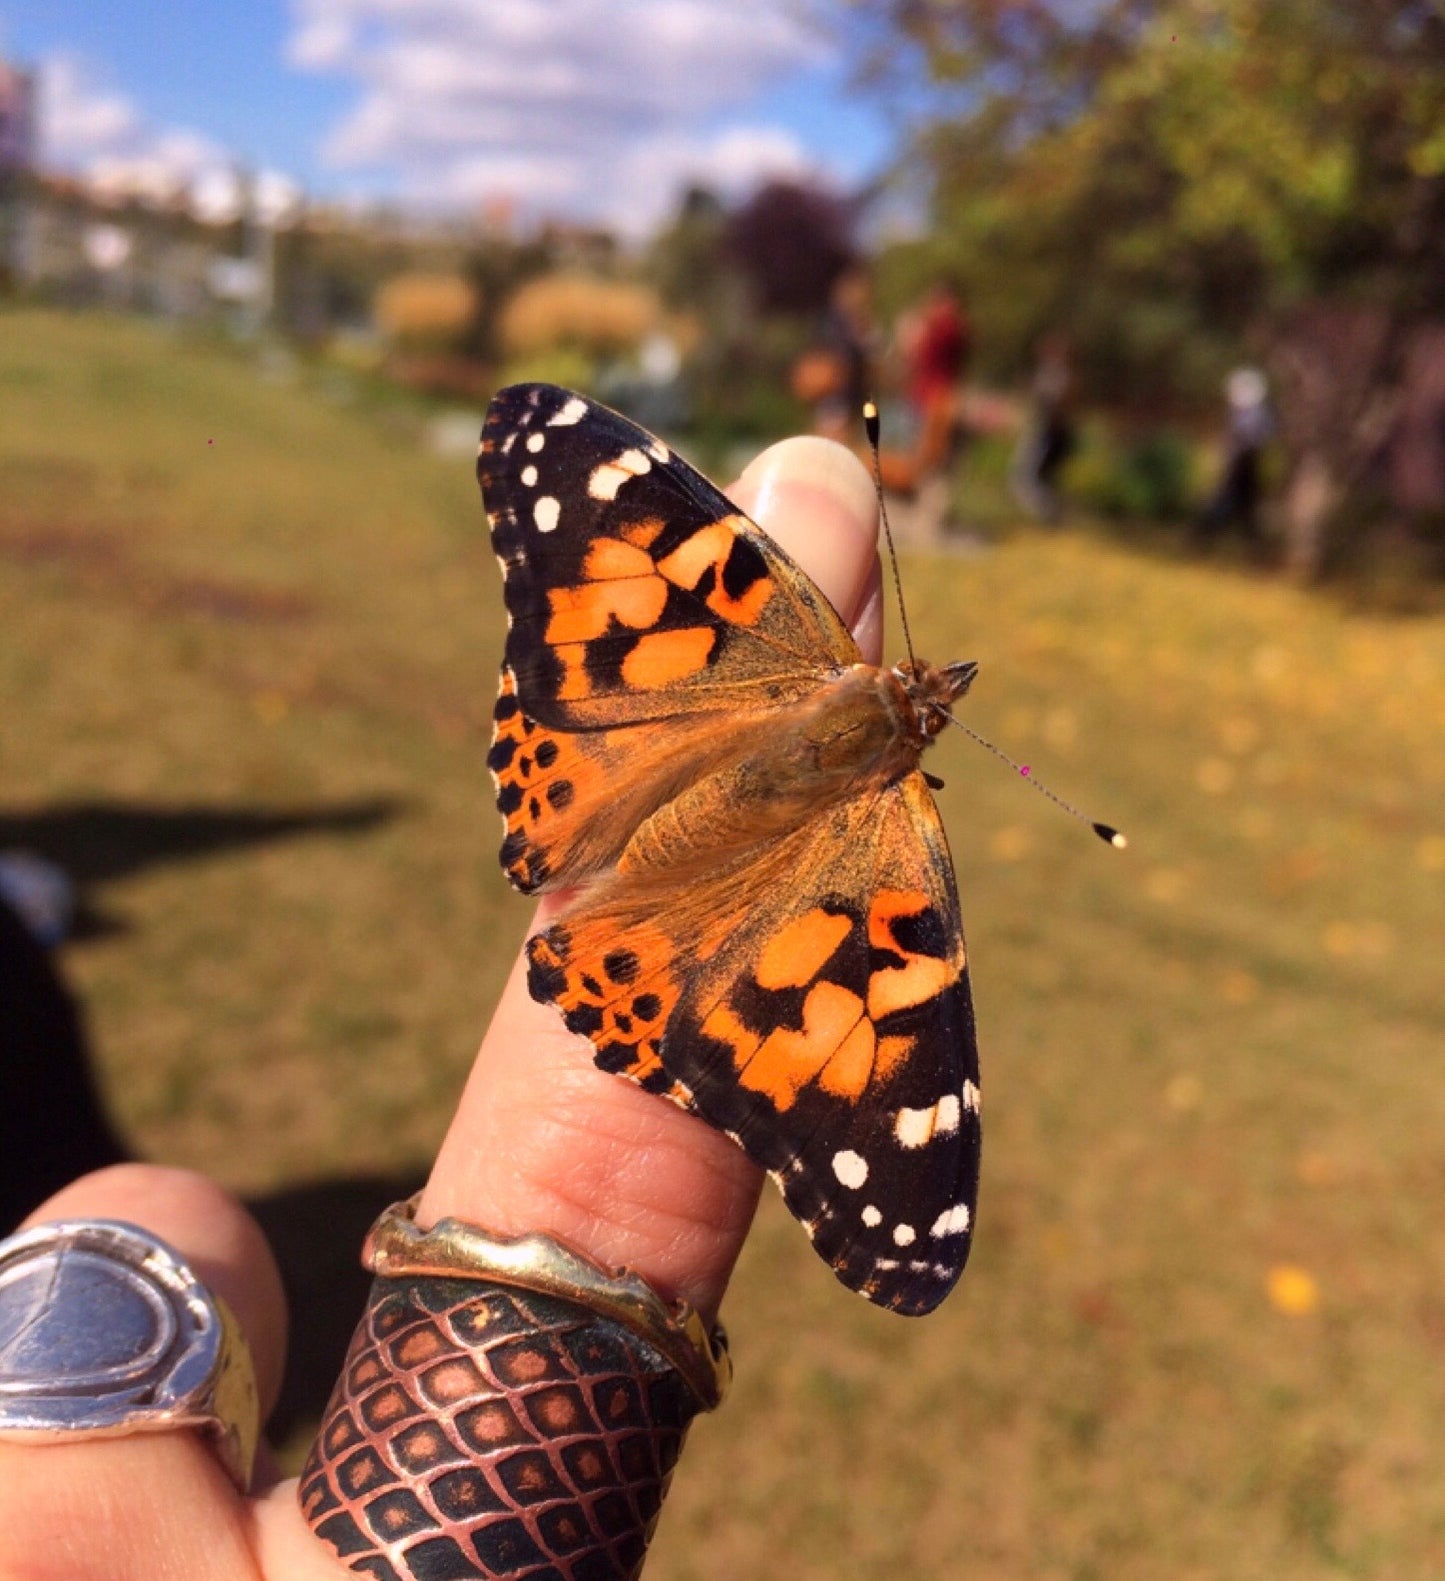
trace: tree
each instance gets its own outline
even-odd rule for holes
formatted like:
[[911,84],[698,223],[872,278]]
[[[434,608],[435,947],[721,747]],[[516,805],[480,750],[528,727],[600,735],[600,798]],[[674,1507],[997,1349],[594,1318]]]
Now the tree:
[[847,203],[824,190],[776,180],[765,185],[732,216],[727,231],[727,248],[752,287],[756,306],[763,313],[814,313],[824,308],[832,284],[855,255],[851,236],[853,216]]
[[1427,0],[1107,0],[1084,6],[1049,0],[858,0],[859,8],[885,28],[874,72],[920,75],[924,93],[915,149],[931,176],[934,238],[922,251],[964,278],[996,360],[1019,360],[1029,339],[1047,326],[1068,325],[1091,385],[1112,399],[1141,404],[1202,399],[1245,345],[1273,354],[1289,401],[1294,335],[1308,333],[1306,305],[1324,300],[1371,307],[1383,330],[1355,337],[1370,348],[1333,405],[1327,440],[1294,433],[1297,463],[1315,475],[1311,498],[1343,500],[1368,468],[1368,446],[1378,441],[1380,393],[1394,382],[1411,326],[1445,310],[1445,16]]

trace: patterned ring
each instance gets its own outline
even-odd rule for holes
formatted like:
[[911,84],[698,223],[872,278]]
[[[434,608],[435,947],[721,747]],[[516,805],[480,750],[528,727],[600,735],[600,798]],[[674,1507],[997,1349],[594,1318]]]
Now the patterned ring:
[[361,1254],[364,1266],[379,1276],[425,1275],[489,1279],[501,1284],[558,1297],[625,1326],[668,1359],[692,1388],[702,1409],[711,1410],[720,1405],[731,1383],[732,1366],[724,1328],[717,1323],[710,1332],[699,1314],[684,1300],[669,1306],[641,1276],[624,1269],[610,1275],[589,1258],[548,1236],[537,1234],[512,1239],[492,1236],[478,1227],[445,1217],[427,1232],[415,1226],[416,1196],[385,1211],[369,1232]]
[[541,1235],[506,1241],[448,1219],[424,1234],[415,1228],[409,1203],[385,1213],[367,1240],[365,1260],[378,1276],[300,1483],[301,1509],[316,1535],[351,1569],[376,1581],[519,1577],[609,1581],[637,1576],[690,1420],[721,1397],[730,1366],[721,1329],[709,1336],[690,1308],[670,1308],[637,1275],[608,1275],[589,1260]]

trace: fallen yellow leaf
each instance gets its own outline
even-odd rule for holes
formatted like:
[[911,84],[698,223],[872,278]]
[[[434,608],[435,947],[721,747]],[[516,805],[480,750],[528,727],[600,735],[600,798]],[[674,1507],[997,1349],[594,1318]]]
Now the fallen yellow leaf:
[[1277,1264],[1269,1269],[1267,1277],[1267,1291],[1270,1302],[1278,1311],[1291,1316],[1303,1316],[1314,1312],[1319,1304],[1319,1289],[1313,1275],[1300,1266],[1288,1264]]

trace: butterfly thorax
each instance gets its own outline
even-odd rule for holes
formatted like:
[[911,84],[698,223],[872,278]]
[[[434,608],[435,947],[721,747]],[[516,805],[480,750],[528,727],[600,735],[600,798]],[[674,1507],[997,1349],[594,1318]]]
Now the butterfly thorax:
[[966,693],[979,668],[975,661],[958,661],[938,668],[924,660],[910,659],[897,664],[890,673],[904,694],[911,717],[910,735],[920,752],[944,727],[954,702]]

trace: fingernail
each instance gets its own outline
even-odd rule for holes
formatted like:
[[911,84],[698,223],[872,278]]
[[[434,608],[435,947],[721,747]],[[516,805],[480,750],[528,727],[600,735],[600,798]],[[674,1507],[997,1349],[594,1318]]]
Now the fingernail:
[[763,452],[745,469],[734,492],[745,509],[809,574],[847,622],[855,622],[868,596],[875,569],[878,524],[875,487],[865,467],[852,452],[832,441],[811,435],[787,439]]

